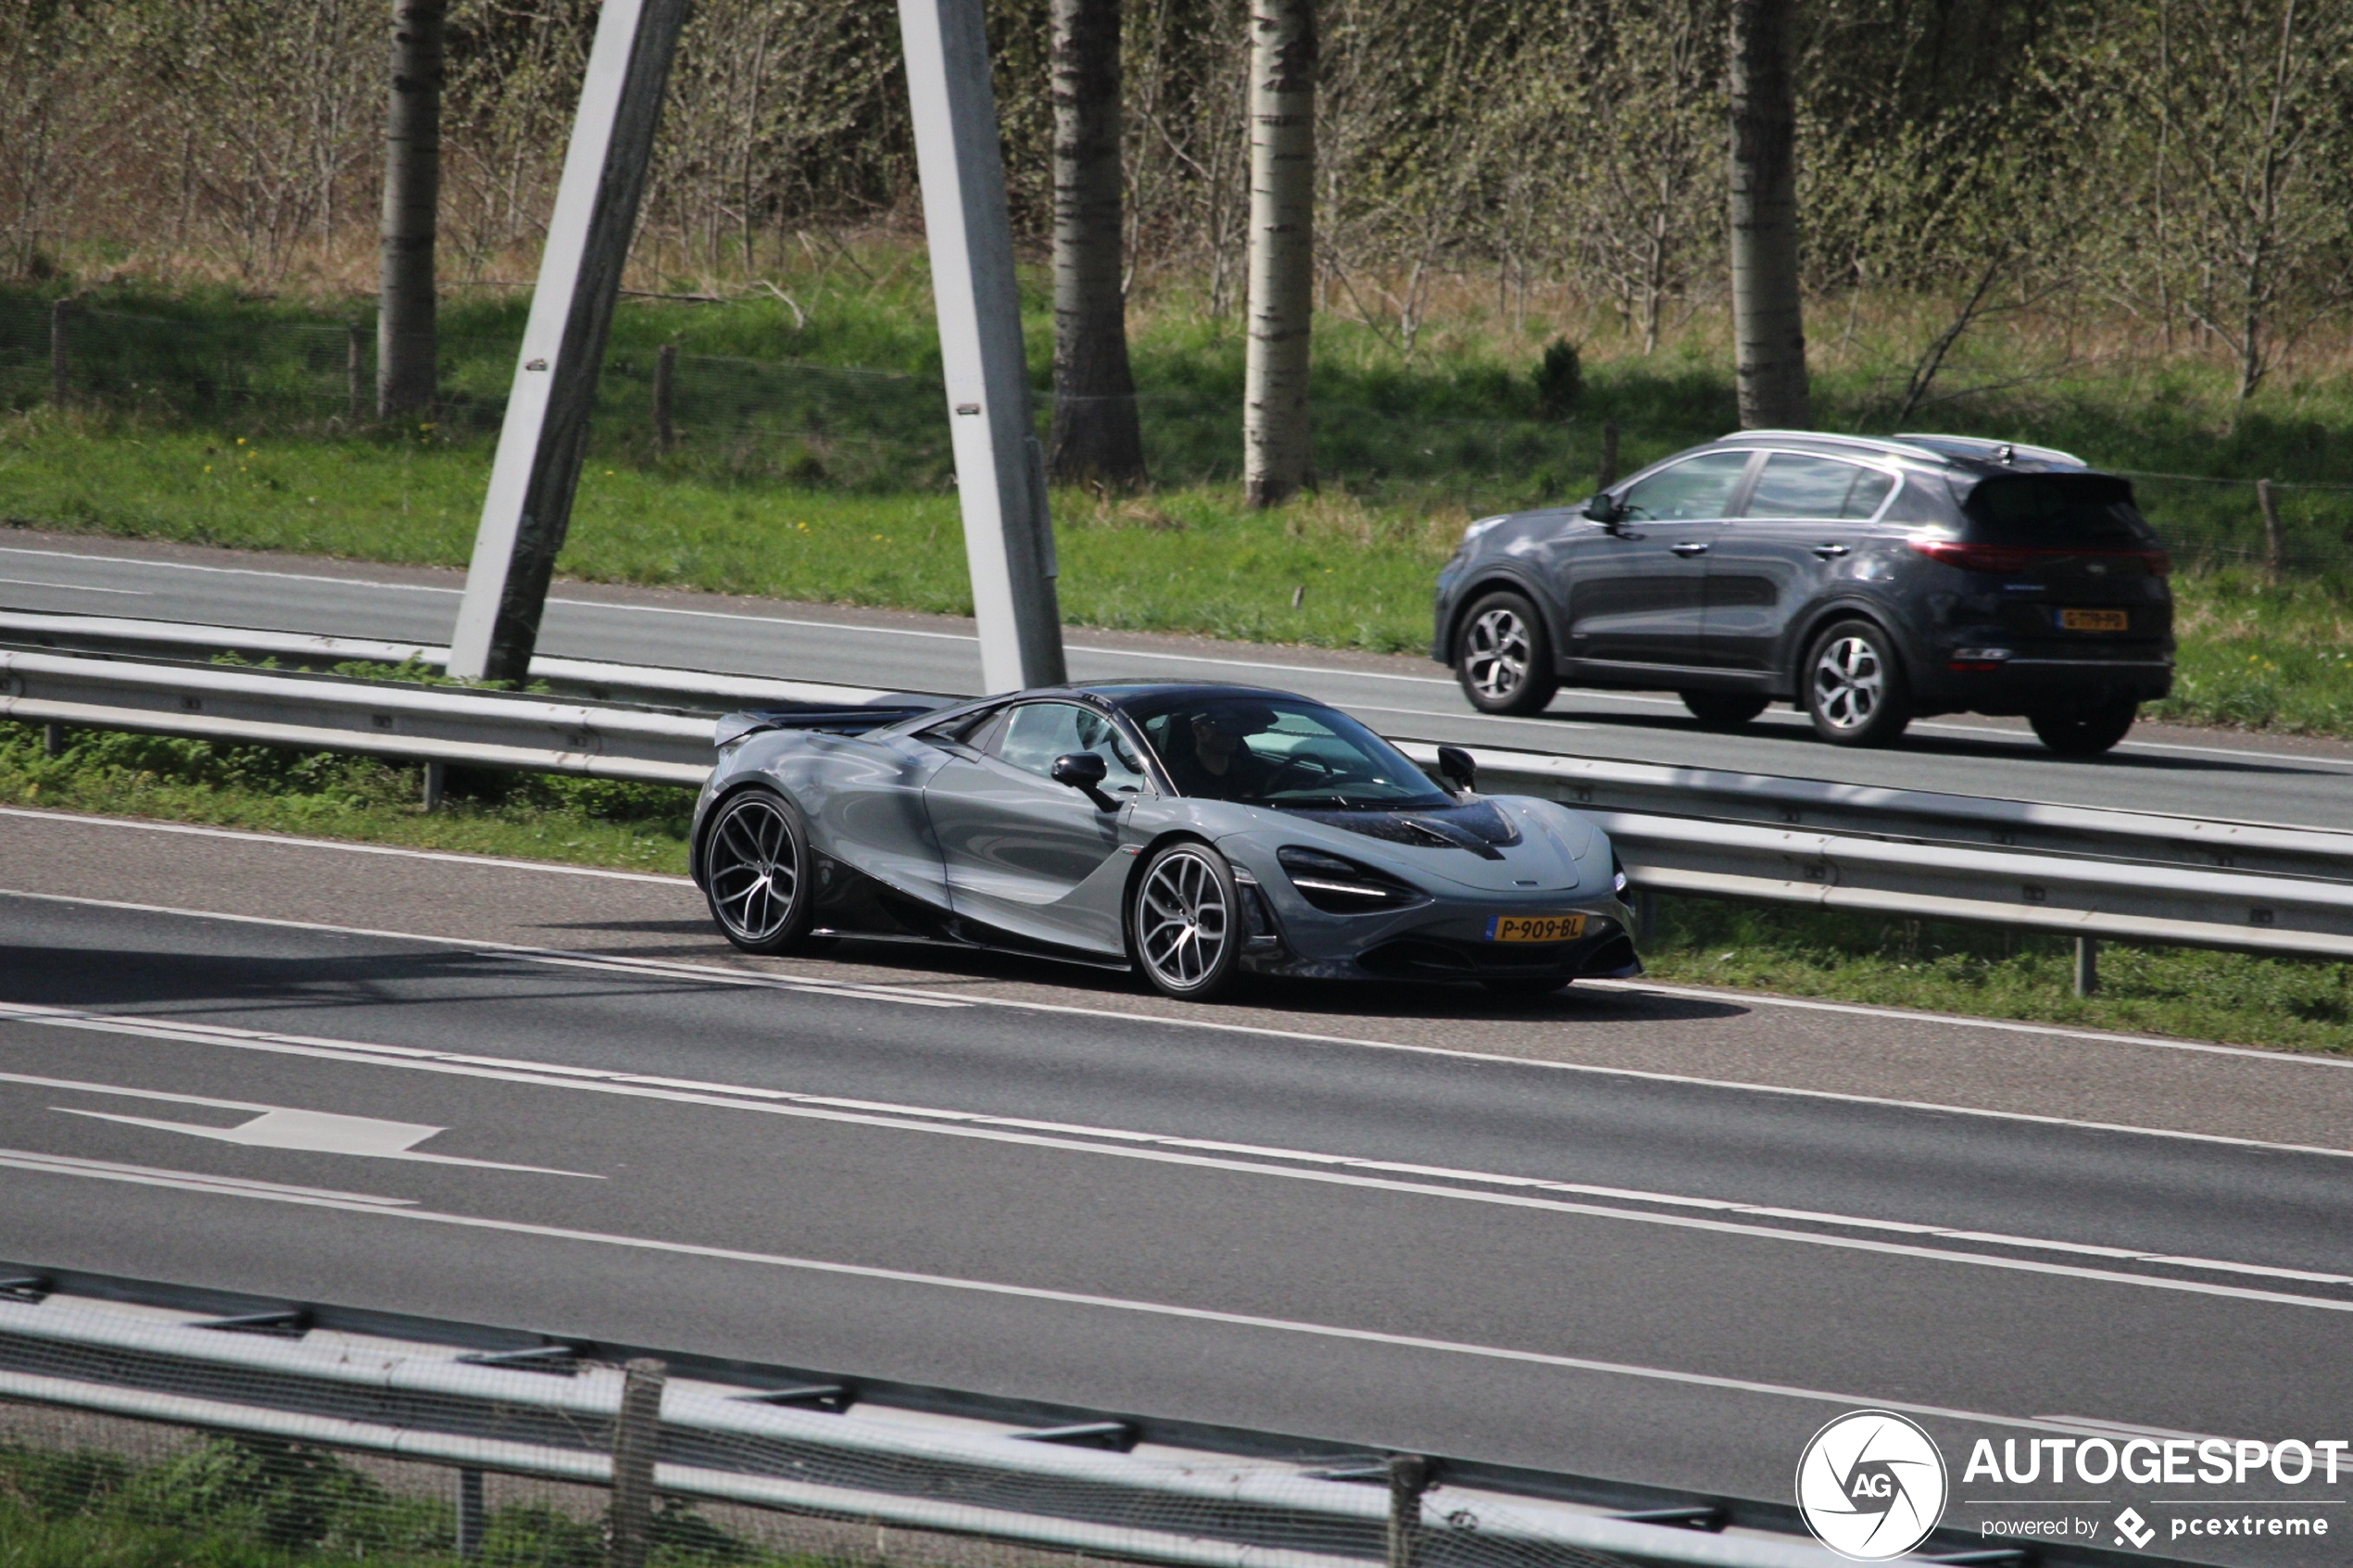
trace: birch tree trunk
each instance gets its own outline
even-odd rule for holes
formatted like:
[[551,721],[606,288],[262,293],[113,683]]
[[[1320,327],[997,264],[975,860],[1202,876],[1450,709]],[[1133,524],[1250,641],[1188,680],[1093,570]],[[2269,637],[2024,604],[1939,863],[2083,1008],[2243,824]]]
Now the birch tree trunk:
[[1054,405],[1048,464],[1053,478],[1065,482],[1094,478],[1125,486],[1144,479],[1139,419],[1125,327],[1123,258],[1121,44],[1121,0],[1052,0],[1051,88],[1053,113],[1055,337]]
[[377,415],[385,420],[431,411],[437,395],[435,250],[440,175],[440,107],[444,80],[444,29],[447,0],[395,0],[392,56],[381,235],[379,345]]
[[1794,181],[1794,112],[1791,37],[1794,0],[1730,0],[1730,242],[1739,413],[1743,428],[1804,428],[1811,421],[1799,282]]
[[1244,446],[1246,493],[1252,506],[1273,506],[1313,481],[1308,404],[1314,264],[1315,89],[1318,50],[1313,0],[1252,0],[1252,187]]

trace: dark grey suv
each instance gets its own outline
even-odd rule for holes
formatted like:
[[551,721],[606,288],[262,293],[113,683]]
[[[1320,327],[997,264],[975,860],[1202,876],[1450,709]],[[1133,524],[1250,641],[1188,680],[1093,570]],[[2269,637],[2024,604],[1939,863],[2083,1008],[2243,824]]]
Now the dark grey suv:
[[2131,484],[2051,449],[1948,436],[1855,437],[1766,431],[1742,433],[1665,459],[1572,509],[1544,509],[1477,521],[1439,576],[1433,658],[1453,666],[1473,705],[1494,714],[1541,712],[1561,685],[1676,691],[1703,722],[1744,724],[1775,700],[1791,700],[1830,742],[1860,746],[1891,744],[1913,718],[1955,711],[2026,716],[2045,745],[2065,755],[2097,755],[2125,735],[2140,703],[2169,693],[2173,654],[2168,555],[2135,508]]

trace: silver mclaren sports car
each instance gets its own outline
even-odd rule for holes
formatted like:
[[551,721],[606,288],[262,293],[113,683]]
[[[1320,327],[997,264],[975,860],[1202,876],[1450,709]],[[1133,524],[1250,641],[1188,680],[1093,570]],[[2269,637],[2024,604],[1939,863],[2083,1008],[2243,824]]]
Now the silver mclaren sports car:
[[691,870],[723,934],[744,951],[780,954],[850,935],[982,947],[1134,971],[1163,994],[1202,1000],[1226,992],[1242,973],[1475,982],[1504,992],[1546,992],[1582,977],[1640,974],[1621,872],[1605,835],[1578,812],[1541,798],[1477,796],[1468,755],[1442,747],[1440,787],[1394,746],[1343,713],[1301,696],[1239,685],[1135,682],[1075,684],[946,706],[739,713],[720,722],[717,764],[697,804]]

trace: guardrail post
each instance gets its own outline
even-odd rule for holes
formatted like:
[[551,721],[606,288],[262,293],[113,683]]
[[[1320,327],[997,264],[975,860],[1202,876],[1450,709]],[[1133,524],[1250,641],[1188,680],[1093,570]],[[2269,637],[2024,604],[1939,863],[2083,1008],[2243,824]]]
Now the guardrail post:
[[347,424],[356,427],[364,422],[369,409],[372,389],[366,372],[366,328],[359,322],[351,322],[346,327]]
[[482,1551],[486,1529],[486,1516],[484,1473],[477,1469],[462,1468],[459,1471],[456,1529],[456,1550],[460,1559],[476,1559]]
[[53,721],[44,725],[44,749],[45,757],[53,759],[62,757],[66,749],[65,728],[62,724]]
[[69,375],[71,324],[75,309],[74,299],[69,296],[54,300],[50,311],[50,365],[52,383],[51,399],[54,405],[60,408],[67,406],[70,398],[70,379]]
[[445,797],[447,768],[445,762],[428,761],[422,765],[422,809],[429,813],[439,809]]
[[1386,1568],[1413,1568],[1415,1542],[1421,1524],[1421,1499],[1431,1480],[1429,1461],[1419,1455],[1392,1455],[1388,1461],[1390,1509],[1387,1530]]
[[673,403],[678,348],[675,344],[663,344],[658,349],[652,384],[652,409],[658,452],[667,455],[675,445]]
[[2275,581],[2284,575],[2285,565],[2284,539],[2274,488],[2269,477],[2258,481],[2257,493],[2264,526],[2267,571]]
[[1648,888],[1638,887],[1633,890],[1633,905],[1636,921],[1636,939],[1646,944],[1655,938],[1656,928],[1656,895]]
[[610,1525],[609,1562],[611,1568],[644,1568],[648,1551],[653,1499],[653,1482],[661,1407],[666,1374],[665,1362],[651,1359],[635,1359],[625,1363],[623,1386],[613,1435],[613,1479]]
[[2098,939],[2083,936],[2074,938],[2073,967],[2073,994],[2079,997],[2088,997],[2098,990],[2097,960]]

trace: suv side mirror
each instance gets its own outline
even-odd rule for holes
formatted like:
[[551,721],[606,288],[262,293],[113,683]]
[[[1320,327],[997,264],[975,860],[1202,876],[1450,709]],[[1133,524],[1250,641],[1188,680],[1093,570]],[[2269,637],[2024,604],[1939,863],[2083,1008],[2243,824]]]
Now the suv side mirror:
[[1476,764],[1466,750],[1452,746],[1441,746],[1438,751],[1438,765],[1441,775],[1458,796],[1466,796],[1472,793],[1475,784]]
[[1590,497],[1581,509],[1581,515],[1588,520],[1613,528],[1624,518],[1627,509],[1604,490]]
[[1108,765],[1104,757],[1096,752],[1076,752],[1059,756],[1051,765],[1051,775],[1053,781],[1085,794],[1101,810],[1114,811],[1120,804],[1099,787],[1107,776]]

